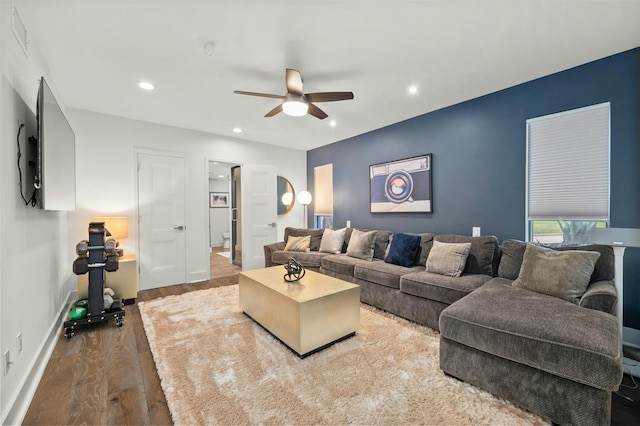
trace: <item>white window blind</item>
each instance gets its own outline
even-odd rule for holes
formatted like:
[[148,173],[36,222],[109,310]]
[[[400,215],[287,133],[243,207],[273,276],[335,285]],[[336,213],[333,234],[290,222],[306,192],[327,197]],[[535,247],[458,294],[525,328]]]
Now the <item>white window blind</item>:
[[333,164],[327,164],[322,166],[318,166],[314,168],[314,190],[315,194],[314,207],[314,215],[333,215]]
[[588,220],[609,220],[610,144],[610,103],[604,103],[592,106],[527,120],[527,214],[529,220],[561,219]]

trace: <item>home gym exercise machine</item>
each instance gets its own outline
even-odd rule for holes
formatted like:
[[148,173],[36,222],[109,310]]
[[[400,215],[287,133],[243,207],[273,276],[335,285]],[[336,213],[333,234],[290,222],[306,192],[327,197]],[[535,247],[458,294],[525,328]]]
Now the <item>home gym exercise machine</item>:
[[105,240],[105,234],[110,235],[102,222],[91,222],[88,229],[89,239],[80,241],[76,246],[77,257],[73,263],[73,271],[77,276],[89,272],[88,287],[88,299],[80,306],[80,301],[76,302],[70,313],[69,320],[64,322],[65,337],[70,338],[75,334],[75,328],[106,321],[115,318],[117,327],[123,327],[125,312],[122,308],[121,299],[112,297],[113,293],[106,294],[104,286],[105,280],[105,272],[117,271],[119,263],[117,251],[118,243],[113,239]]

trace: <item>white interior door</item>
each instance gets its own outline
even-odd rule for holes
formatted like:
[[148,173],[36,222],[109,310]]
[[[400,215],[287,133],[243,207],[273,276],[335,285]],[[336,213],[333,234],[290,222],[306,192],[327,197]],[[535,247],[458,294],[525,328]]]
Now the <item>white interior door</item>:
[[241,194],[242,252],[242,270],[264,268],[264,245],[276,241],[277,237],[276,221],[277,217],[277,176],[276,167],[272,165],[242,165],[241,170],[241,177],[242,187]]
[[185,160],[181,157],[138,153],[138,193],[140,289],[142,290],[184,283],[186,282],[185,193]]

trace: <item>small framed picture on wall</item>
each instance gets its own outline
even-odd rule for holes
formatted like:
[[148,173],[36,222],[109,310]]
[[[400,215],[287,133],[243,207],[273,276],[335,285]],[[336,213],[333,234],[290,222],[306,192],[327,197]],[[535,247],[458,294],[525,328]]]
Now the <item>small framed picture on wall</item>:
[[210,208],[224,208],[229,207],[229,192],[210,192]]

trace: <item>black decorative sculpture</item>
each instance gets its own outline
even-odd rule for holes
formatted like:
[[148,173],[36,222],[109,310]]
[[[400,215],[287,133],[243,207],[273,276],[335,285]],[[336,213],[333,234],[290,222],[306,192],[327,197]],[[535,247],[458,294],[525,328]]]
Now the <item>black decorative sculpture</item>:
[[296,282],[300,280],[305,274],[305,270],[304,266],[293,258],[290,258],[287,264],[284,266],[288,273],[284,275],[285,281],[290,282]]

